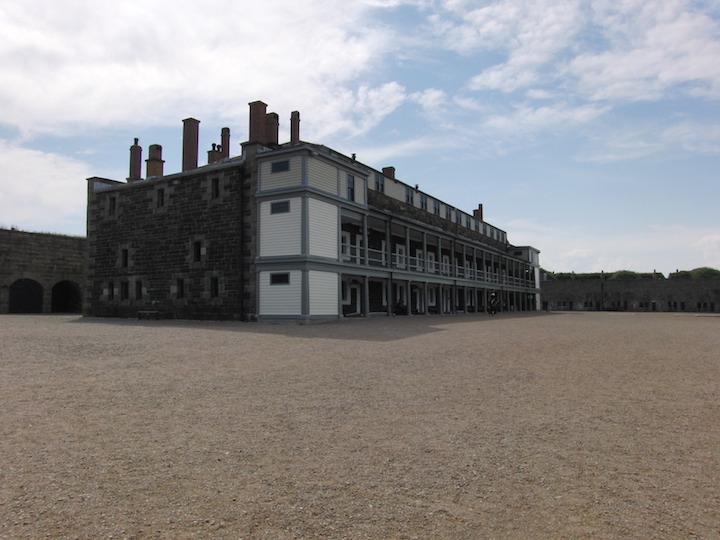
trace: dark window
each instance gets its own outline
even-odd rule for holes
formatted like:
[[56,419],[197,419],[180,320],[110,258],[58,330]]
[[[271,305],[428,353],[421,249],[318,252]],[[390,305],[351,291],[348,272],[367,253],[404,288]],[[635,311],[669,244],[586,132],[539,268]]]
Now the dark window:
[[436,215],[440,215],[440,202],[436,200],[434,202],[434,214]]
[[120,292],[121,300],[128,300],[129,298],[129,282],[125,281],[124,281],[122,282],[121,283],[121,288]]
[[121,266],[126,269],[129,265],[129,250],[127,249],[122,249],[121,256]]
[[135,299],[138,300],[142,299],[142,282],[140,281],[136,281],[135,284]]
[[217,277],[211,277],[210,281],[211,297],[214,298],[218,297],[219,293],[219,278]]
[[177,289],[176,296],[179,300],[185,297],[184,283],[184,279],[182,278],[178,278],[176,282],[176,287]]
[[159,188],[157,191],[156,205],[158,209],[159,208],[163,207],[165,204],[165,192],[164,188]]
[[375,180],[375,187],[376,191],[380,192],[384,192],[384,176],[381,175],[376,173]]
[[113,282],[109,282],[108,285],[108,299],[110,300],[114,300],[114,284]]
[[347,179],[347,199],[351,201],[355,201],[355,181],[354,176],[348,174]]
[[215,199],[219,198],[220,194],[220,185],[219,178],[213,178],[212,180],[211,191],[211,199]]
[[115,197],[110,197],[109,200],[109,215],[115,215],[116,211],[116,209],[117,201]]
[[405,192],[406,190],[406,203],[410,204],[414,204],[414,190],[410,187],[406,187]]
[[277,285],[290,284],[290,278],[289,280],[290,273],[276,273],[270,275],[270,285]]
[[456,212],[456,223],[458,224],[462,224],[462,216],[461,212],[457,211]]
[[200,241],[195,241],[193,244],[193,258],[194,262],[200,262],[202,258],[202,242]]
[[426,210],[428,209],[428,196],[424,194],[421,194],[420,201],[421,205],[421,209]]
[[279,202],[275,202],[271,203],[271,214],[287,213],[290,212],[290,201],[281,201]]
[[273,162],[271,165],[271,172],[274,173],[286,172],[289,171],[289,160],[283,160],[285,161],[281,161]]
[[448,206],[446,206],[446,219],[451,220],[452,218],[452,207]]
[[466,226],[467,228],[471,228],[471,218],[468,216],[466,216]]

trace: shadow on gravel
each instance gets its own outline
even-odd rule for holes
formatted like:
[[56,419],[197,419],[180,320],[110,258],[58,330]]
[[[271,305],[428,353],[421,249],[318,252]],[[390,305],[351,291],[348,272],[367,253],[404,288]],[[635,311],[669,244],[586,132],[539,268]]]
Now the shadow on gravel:
[[484,314],[431,315],[384,317],[354,317],[319,323],[307,324],[290,324],[246,323],[234,321],[154,320],[82,317],[71,318],[67,321],[74,324],[93,325],[102,325],[150,328],[184,328],[200,330],[286,336],[287,337],[368,341],[380,342],[399,340],[425,334],[444,331],[446,326],[466,323],[492,324],[502,321],[552,315],[544,312],[524,313],[507,312],[492,316]]

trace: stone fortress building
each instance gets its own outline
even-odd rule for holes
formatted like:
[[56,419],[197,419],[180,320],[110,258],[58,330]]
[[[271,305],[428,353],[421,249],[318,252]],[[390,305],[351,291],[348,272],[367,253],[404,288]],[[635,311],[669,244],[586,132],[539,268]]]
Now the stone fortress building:
[[207,165],[198,166],[199,121],[190,117],[183,122],[182,172],[165,175],[161,146],[150,145],[145,178],[141,178],[142,152],[137,139],[130,149],[129,177],[126,182],[94,177],[88,179],[87,231],[88,262],[84,314],[96,316],[310,321],[352,316],[473,312],[485,311],[492,298],[497,298],[500,310],[531,311],[541,309],[538,250],[529,246],[512,246],[504,231],[484,221],[482,204],[471,215],[398,180],[392,166],[379,171],[327,147],[300,140],[300,114],[296,111],[291,114],[290,142],[278,143],[279,115],[267,112],[267,104],[257,101],[249,104],[249,140],[242,144],[242,155],[230,156],[230,129],[222,128],[219,142],[208,151]]
[[720,278],[691,278],[688,272],[678,272],[670,275],[667,279],[661,274],[627,276],[622,272],[615,274],[596,274],[576,276],[563,276],[561,280],[553,275],[543,274],[541,285],[543,296],[543,309],[553,311],[620,311],[643,312],[678,312],[715,313],[720,312]]
[[81,309],[82,294],[81,289],[85,282],[86,242],[85,238],[42,233],[32,233],[11,229],[0,229],[0,313],[79,313]]

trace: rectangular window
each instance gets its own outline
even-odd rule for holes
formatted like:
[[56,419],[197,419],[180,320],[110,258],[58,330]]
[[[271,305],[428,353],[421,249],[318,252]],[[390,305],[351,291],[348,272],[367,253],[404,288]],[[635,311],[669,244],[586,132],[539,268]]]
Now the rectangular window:
[[219,296],[219,278],[214,276],[210,278],[210,286],[211,298],[215,298]]
[[121,284],[120,294],[121,300],[128,300],[129,298],[129,282],[125,281],[124,280]]
[[420,198],[421,208],[422,210],[426,210],[427,212],[428,206],[428,196],[424,194],[421,194]]
[[114,292],[114,282],[109,282],[108,285],[108,300],[114,300],[115,293]]
[[129,264],[129,250],[127,249],[122,249],[121,256],[121,266],[124,268],[128,268]]
[[289,280],[290,273],[274,273],[270,275],[270,285],[285,285],[290,283],[290,278]]
[[446,216],[445,214],[446,219],[451,220],[452,218],[452,207],[448,206],[446,206],[445,211]]
[[137,300],[141,300],[143,295],[142,292],[142,282],[140,281],[136,281],[135,284],[135,299]]
[[281,161],[273,162],[271,165],[271,172],[274,173],[286,172],[289,171],[289,164],[290,164],[289,160],[283,160],[285,161]]
[[461,212],[456,210],[456,223],[458,224],[462,224],[462,216]]
[[409,186],[405,188],[406,194],[406,203],[413,205],[414,205],[414,190],[410,187]]
[[176,287],[177,289],[176,296],[179,300],[185,297],[185,290],[184,279],[182,278],[178,278],[176,282]]
[[436,215],[440,215],[440,202],[437,200],[435,200],[434,203],[434,214]]
[[380,192],[384,192],[384,176],[378,173],[376,173],[375,178],[375,187],[376,191]]
[[109,207],[108,212],[111,216],[116,214],[116,210],[117,200],[115,197],[110,197],[109,200]]
[[271,207],[270,212],[271,214],[290,213],[290,201],[280,201],[271,203]]
[[156,199],[156,208],[160,208],[164,207],[165,203],[165,192],[164,188],[159,188],[158,190],[157,188]]
[[202,258],[202,242],[200,241],[195,241],[193,244],[193,261],[196,262],[200,262]]
[[355,181],[354,176],[350,175],[347,175],[347,199],[350,201],[355,201]]
[[211,191],[211,199],[215,199],[219,198],[220,194],[220,185],[219,178],[213,178],[212,180]]
[[466,226],[467,228],[471,228],[471,218],[468,216],[466,216]]

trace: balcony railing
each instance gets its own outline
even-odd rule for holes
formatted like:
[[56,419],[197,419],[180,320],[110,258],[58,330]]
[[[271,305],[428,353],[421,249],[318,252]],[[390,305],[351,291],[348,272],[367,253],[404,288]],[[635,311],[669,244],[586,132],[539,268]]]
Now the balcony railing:
[[[401,252],[394,252],[389,256],[390,264],[388,264],[388,255],[385,250],[368,248],[367,253],[367,264],[373,266],[447,277],[453,277],[493,284],[531,288],[536,288],[533,280],[510,275],[506,275],[493,269],[482,270],[474,267],[472,261],[466,260],[464,267],[459,260],[455,265],[447,261],[438,261],[433,259],[414,256],[408,256]],[[364,264],[364,248],[353,244],[341,243],[341,260],[347,263],[359,265]]]

